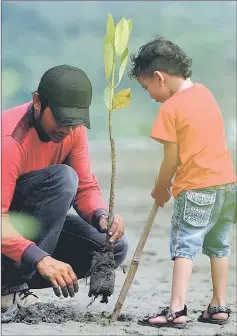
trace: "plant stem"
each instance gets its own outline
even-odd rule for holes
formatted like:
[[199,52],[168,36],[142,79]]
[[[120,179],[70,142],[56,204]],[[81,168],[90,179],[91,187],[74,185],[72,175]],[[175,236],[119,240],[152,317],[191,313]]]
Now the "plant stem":
[[108,220],[109,224],[109,228],[112,224],[113,219],[114,203],[115,199],[114,198],[115,180],[116,170],[116,163],[115,148],[115,144],[114,140],[112,136],[112,126],[111,128],[112,122],[112,114],[110,111],[109,116],[109,131],[111,150],[111,166],[112,170],[111,177],[110,194],[109,205],[109,218]]
[[112,167],[111,176],[110,194],[109,205],[109,216],[108,221],[109,227],[111,226],[113,221],[114,203],[114,192],[115,186],[116,166],[116,161],[115,144],[114,140],[112,136],[112,113],[113,107],[112,105],[114,93],[115,70],[115,58],[114,56],[113,63],[112,71],[111,88],[110,104],[109,117],[109,133],[111,152],[111,169]]

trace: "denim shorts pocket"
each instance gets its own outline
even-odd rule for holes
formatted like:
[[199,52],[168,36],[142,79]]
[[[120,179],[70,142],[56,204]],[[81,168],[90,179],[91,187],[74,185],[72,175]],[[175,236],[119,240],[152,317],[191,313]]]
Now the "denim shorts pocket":
[[186,195],[184,209],[184,220],[189,224],[196,227],[204,227],[208,225],[216,199],[216,191],[210,192],[203,192],[199,190],[198,191],[194,190],[190,190],[186,192]]

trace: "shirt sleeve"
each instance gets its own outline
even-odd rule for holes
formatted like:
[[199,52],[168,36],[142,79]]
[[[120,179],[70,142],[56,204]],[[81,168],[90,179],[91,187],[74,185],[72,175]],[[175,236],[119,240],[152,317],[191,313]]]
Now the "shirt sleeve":
[[21,176],[21,166],[23,158],[23,154],[21,149],[17,142],[10,136],[2,137],[2,209],[6,212],[8,211],[12,200],[16,184],[17,179]]
[[88,143],[86,130],[84,126],[80,126],[78,129],[77,137],[71,151],[66,159],[66,163],[70,166],[76,171],[79,178],[79,184],[76,196],[74,202],[74,207],[78,214],[89,223],[93,224],[93,222],[98,220],[98,216],[103,214],[108,215],[108,208],[103,199],[101,191],[96,177],[91,171],[91,166],[88,150]]
[[[17,180],[21,174],[21,167],[23,162],[24,156],[21,147],[11,136],[2,137],[2,205],[1,203],[2,211],[2,225],[7,225],[9,220],[8,213],[13,197]],[[31,245],[35,245],[32,241],[25,239],[22,235],[18,233],[17,234],[7,234],[7,238],[2,236],[2,254],[17,262],[21,263],[21,258],[25,250]],[[7,227],[4,231],[8,232]]]
[[176,143],[177,141],[176,127],[175,116],[174,116],[167,112],[162,108],[161,108],[155,121],[150,135],[151,137],[152,138],[162,143],[162,142],[167,141]]

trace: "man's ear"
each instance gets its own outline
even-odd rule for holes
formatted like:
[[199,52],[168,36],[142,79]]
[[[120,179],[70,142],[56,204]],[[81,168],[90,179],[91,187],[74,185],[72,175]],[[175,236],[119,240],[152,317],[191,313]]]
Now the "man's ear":
[[33,105],[35,113],[36,120],[37,119],[39,119],[40,115],[41,107],[41,103],[39,97],[39,95],[36,91],[33,95]]
[[155,71],[154,73],[154,77],[161,83],[165,82],[164,81],[164,77],[163,74],[159,71]]

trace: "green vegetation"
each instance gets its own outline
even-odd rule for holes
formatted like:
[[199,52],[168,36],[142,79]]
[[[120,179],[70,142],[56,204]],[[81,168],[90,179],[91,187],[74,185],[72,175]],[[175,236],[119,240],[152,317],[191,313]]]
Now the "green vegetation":
[[[236,2],[226,1],[158,1],[106,1],[82,2],[64,1],[60,2],[48,1],[2,1],[2,49],[3,91],[2,110],[31,99],[31,92],[36,89],[41,75],[52,66],[66,63],[80,67],[87,73],[93,84],[93,100],[91,110],[91,120],[92,128],[89,132],[89,139],[104,139],[107,135],[107,116],[104,112],[103,91],[107,83],[104,75],[103,54],[104,23],[107,19],[108,13],[112,13],[117,23],[123,16],[131,18],[133,25],[133,36],[130,46],[130,52],[137,52],[138,48],[158,33],[171,39],[185,49],[186,53],[193,58],[193,80],[204,84],[212,91],[222,110],[228,132],[228,140],[230,145],[235,146],[236,136]],[[122,82],[123,87],[131,87],[133,94],[133,102],[114,115],[114,134],[117,138],[143,136],[148,137],[153,122],[157,113],[158,105],[147,98],[147,93],[140,88],[135,81],[130,81],[125,72]]]
[[[107,20],[106,31],[104,42],[104,54],[105,76],[107,81],[107,85],[104,91],[104,101],[108,111],[109,127],[109,135],[111,151],[111,181],[109,205],[109,226],[111,226],[113,221],[114,201],[115,203],[114,197],[116,173],[116,155],[115,142],[112,133],[112,116],[113,110],[120,109],[128,105],[131,100],[131,88],[124,89],[116,93],[115,90],[119,85],[123,77],[127,62],[129,52],[128,47],[128,43],[132,28],[132,23],[131,19],[127,20],[123,18],[115,25],[113,17],[110,13]],[[116,67],[118,67],[118,62],[119,60],[118,79],[116,77]]]

